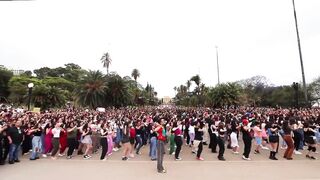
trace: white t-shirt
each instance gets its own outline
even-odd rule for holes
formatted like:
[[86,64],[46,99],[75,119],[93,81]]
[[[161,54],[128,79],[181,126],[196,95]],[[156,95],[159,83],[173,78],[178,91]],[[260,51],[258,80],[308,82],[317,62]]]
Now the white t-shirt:
[[54,128],[53,130],[52,128],[53,138],[60,138],[60,136],[61,128]]
[[189,130],[188,128],[189,132],[189,133],[193,133],[194,134],[195,133],[195,129],[194,126],[189,126]]

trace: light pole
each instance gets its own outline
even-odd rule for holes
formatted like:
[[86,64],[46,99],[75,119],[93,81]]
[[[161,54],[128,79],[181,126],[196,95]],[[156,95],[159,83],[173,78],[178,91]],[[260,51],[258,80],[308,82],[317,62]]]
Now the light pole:
[[28,111],[30,111],[31,101],[32,90],[34,86],[34,84],[33,83],[29,83],[28,86],[29,91],[28,92]]
[[218,81],[218,85],[220,85],[220,79],[219,68],[219,64],[218,51],[218,46],[215,46],[216,50],[216,57],[217,69]]
[[297,19],[296,11],[295,6],[295,2],[296,1],[292,0],[294,13],[295,24],[296,30],[297,38],[299,53],[301,68],[303,84],[303,85],[305,100],[306,105],[308,102],[307,90],[306,85],[304,69],[303,61],[302,57],[302,53],[301,49],[299,33]]

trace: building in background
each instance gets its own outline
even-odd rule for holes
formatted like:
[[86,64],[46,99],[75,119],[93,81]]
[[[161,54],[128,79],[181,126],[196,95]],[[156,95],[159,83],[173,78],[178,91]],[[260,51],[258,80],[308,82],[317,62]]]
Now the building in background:
[[170,96],[167,96],[163,97],[163,104],[168,104],[172,103],[172,98],[168,97]]
[[22,74],[26,71],[22,70],[10,70],[14,73],[12,74],[17,76]]

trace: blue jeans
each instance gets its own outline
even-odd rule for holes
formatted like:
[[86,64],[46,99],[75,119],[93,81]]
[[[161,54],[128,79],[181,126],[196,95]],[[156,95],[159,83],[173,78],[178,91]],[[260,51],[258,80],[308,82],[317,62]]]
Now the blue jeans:
[[42,143],[41,140],[41,136],[34,136],[32,139],[32,151],[30,159],[36,159],[34,158],[39,157],[39,153],[41,152]]
[[151,158],[152,159],[157,159],[157,139],[156,137],[152,137],[150,141],[150,150],[149,155]]
[[21,145],[14,144],[10,144],[9,153],[9,161],[12,161],[20,159],[18,158],[20,147]]
[[136,145],[135,143],[136,150],[137,155],[139,153],[142,146],[143,146],[142,141],[142,139],[140,135],[137,135],[136,138]]

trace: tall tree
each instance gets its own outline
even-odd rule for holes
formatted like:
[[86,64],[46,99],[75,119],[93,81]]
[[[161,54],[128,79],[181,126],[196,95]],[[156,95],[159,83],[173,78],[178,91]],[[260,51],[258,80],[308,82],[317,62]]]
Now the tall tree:
[[9,82],[9,81],[13,75],[14,74],[10,71],[4,68],[1,68],[0,71],[0,102],[3,97],[6,98],[8,97],[10,93],[8,84]]
[[108,52],[104,54],[103,55],[101,59],[101,61],[103,65],[103,67],[107,68],[107,73],[109,76],[109,68],[112,61],[112,58],[111,60],[110,56]]
[[84,106],[88,106],[91,108],[95,108],[99,106],[103,105],[104,100],[105,98],[107,87],[105,79],[103,75],[100,71],[89,71],[88,73],[83,79],[80,83],[79,87],[75,90],[76,100],[79,104]]
[[138,69],[133,69],[132,73],[131,74],[131,75],[134,79],[136,82],[137,84],[137,78],[140,77],[140,73]]

